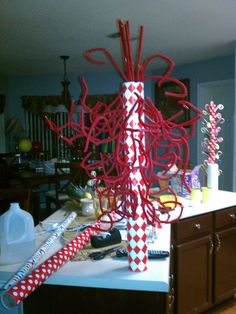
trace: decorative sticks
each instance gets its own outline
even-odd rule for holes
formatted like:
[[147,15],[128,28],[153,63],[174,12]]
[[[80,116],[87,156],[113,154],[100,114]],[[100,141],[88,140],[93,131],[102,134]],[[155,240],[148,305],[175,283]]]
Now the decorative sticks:
[[218,135],[221,130],[219,124],[223,124],[225,120],[220,112],[216,112],[219,110],[223,110],[224,106],[221,104],[216,105],[212,100],[210,103],[205,105],[205,110],[202,111],[204,117],[202,120],[202,124],[201,131],[204,135],[204,139],[201,144],[202,148],[202,154],[208,158],[203,161],[203,167],[206,169],[209,164],[214,164],[215,162],[219,162],[220,158],[222,154],[219,143],[223,142],[223,137],[219,137]]
[[[181,88],[179,93],[167,92],[166,97],[176,98],[180,109],[179,113],[165,120],[161,113],[149,98],[143,99],[137,94],[128,113],[125,107],[124,90],[120,91],[115,99],[107,105],[99,101],[92,109],[87,105],[86,98],[88,91],[85,81],[81,77],[81,83],[83,90],[81,100],[83,111],[89,113],[90,129],[84,126],[83,119],[79,122],[75,122],[70,119],[73,115],[74,104],[72,103],[69,119],[67,124],[60,126],[51,125],[50,120],[46,120],[50,127],[65,141],[70,145],[77,137],[86,137],[85,149],[86,155],[82,162],[82,166],[86,171],[88,175],[94,170],[100,169],[96,179],[105,186],[102,192],[97,193],[100,198],[107,194],[112,201],[107,202],[113,205],[108,210],[117,212],[122,217],[128,217],[135,218],[138,201],[137,195],[132,190],[130,176],[133,171],[139,171],[146,188],[141,198],[146,217],[148,223],[155,224],[161,221],[166,223],[177,220],[181,212],[175,217],[174,210],[180,206],[178,202],[173,200],[173,206],[167,206],[164,202],[160,204],[161,212],[168,214],[159,216],[160,211],[150,198],[152,194],[151,187],[161,178],[157,173],[161,170],[169,179],[183,169],[182,179],[187,189],[189,189],[185,180],[185,174],[189,160],[189,152],[188,141],[194,134],[196,121],[201,118],[201,111],[184,99],[187,94],[187,90],[184,84],[178,80],[170,76],[174,67],[174,62],[169,58],[160,54],[152,55],[142,62],[143,27],[141,25],[138,47],[137,62],[134,61],[130,43],[129,21],[124,23],[119,20],[118,25],[121,41],[124,70],[121,69],[112,56],[105,48],[95,48],[88,50],[85,56],[89,61],[97,65],[102,65],[106,63],[93,57],[94,53],[100,53],[108,59],[118,72],[125,82],[155,80],[160,88],[165,81],[172,81]],[[98,160],[90,163],[89,143],[98,147],[100,144],[109,143],[112,148],[115,141],[116,148],[109,153],[100,153]],[[144,76],[149,66],[156,59],[160,59],[166,63],[167,69],[163,75]],[[139,147],[139,150],[135,149],[132,161],[127,158],[128,154],[123,137],[128,131],[133,147]],[[183,122],[176,121],[183,113],[183,107],[191,111],[190,120]],[[127,123],[132,115],[145,116],[145,119],[139,119],[137,126],[131,126]],[[141,132],[145,138],[145,147],[136,136],[136,132]],[[63,134],[63,130],[69,128],[72,133],[71,138]],[[169,170],[176,164],[177,166],[176,173],[169,174]],[[127,195],[129,195],[129,204],[132,210],[127,210]],[[168,193],[175,194],[172,190],[168,189]],[[144,209],[148,203],[148,210]],[[106,212],[102,212],[100,219]],[[100,134],[105,134],[102,139]],[[136,164],[136,160],[141,161]]]

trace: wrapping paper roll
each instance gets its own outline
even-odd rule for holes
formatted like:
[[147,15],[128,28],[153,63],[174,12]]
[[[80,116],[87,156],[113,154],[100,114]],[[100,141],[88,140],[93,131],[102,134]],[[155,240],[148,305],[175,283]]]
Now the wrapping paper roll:
[[208,164],[207,169],[207,186],[208,188],[212,188],[214,190],[218,190],[219,172],[219,168],[218,164],[214,163],[212,164]]
[[97,223],[92,227],[90,227],[58,251],[37,268],[29,275],[20,281],[7,292],[1,296],[1,301],[4,307],[8,309],[18,304],[25,299],[39,286],[45,281],[55,272],[58,270],[66,263],[77,254],[78,251],[82,248],[89,242],[91,234],[96,234],[97,232],[96,228],[101,224]]
[[[124,104],[126,108],[126,115],[129,115],[132,109],[132,113],[127,122],[126,129],[128,129],[124,135],[125,143],[125,153],[127,153],[128,161],[134,168],[130,175],[131,188],[133,192],[136,192],[138,203],[136,210],[136,214],[134,218],[128,218],[127,227],[127,234],[128,246],[127,244],[128,255],[129,269],[135,272],[140,272],[147,269],[147,224],[141,203],[140,193],[145,193],[146,187],[143,181],[139,168],[142,164],[143,160],[141,152],[141,145],[144,151],[145,145],[145,136],[141,129],[142,128],[140,121],[144,120],[144,117],[139,115],[137,108],[138,104],[134,107],[139,95],[143,100],[144,96],[144,87],[142,82],[127,82],[122,85],[124,90],[123,97]],[[131,207],[126,209],[132,214]],[[129,198],[126,203],[129,203]]]
[[73,211],[59,226],[52,234],[35,253],[17,272],[13,275],[13,277],[8,280],[1,289],[4,290],[8,290],[28,274],[39,262],[49,249],[55,241],[55,240],[61,236],[61,235],[72,221],[76,218],[77,214]]

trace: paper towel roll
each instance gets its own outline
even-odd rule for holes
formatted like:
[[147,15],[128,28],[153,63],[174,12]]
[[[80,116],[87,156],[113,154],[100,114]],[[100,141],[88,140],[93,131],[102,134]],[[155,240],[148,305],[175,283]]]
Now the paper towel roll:
[[215,190],[218,190],[219,171],[219,167],[217,163],[212,163],[214,164],[208,164],[207,169],[207,187],[211,188]]

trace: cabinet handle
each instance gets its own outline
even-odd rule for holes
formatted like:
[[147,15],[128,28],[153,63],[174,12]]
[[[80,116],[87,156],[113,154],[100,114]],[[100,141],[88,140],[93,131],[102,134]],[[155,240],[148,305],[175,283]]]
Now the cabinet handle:
[[213,241],[211,237],[209,237],[210,247],[209,253],[212,254],[214,249],[214,245]]
[[174,275],[172,274],[169,279],[170,286],[169,297],[169,303],[168,301],[169,305],[168,303],[169,307],[169,312],[172,308],[175,300],[174,291]]
[[234,213],[230,213],[229,216],[232,220],[235,220],[236,219],[236,215]]
[[201,228],[201,225],[198,223],[197,223],[193,226],[198,230],[202,229]]
[[169,312],[172,308],[175,300],[174,294],[172,292],[169,296]]
[[215,234],[217,243],[216,244],[216,252],[218,252],[221,246],[221,243],[220,238],[218,234]]

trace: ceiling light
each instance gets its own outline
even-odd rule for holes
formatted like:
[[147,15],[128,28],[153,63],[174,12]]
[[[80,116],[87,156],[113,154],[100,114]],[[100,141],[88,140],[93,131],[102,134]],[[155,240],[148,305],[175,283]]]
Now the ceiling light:
[[70,82],[67,77],[66,66],[66,62],[69,58],[69,56],[63,55],[59,57],[63,60],[64,64],[64,74],[63,81],[61,83],[63,87],[62,98],[63,96],[63,103],[67,109],[70,109],[71,101],[71,96],[69,90],[69,86]]

